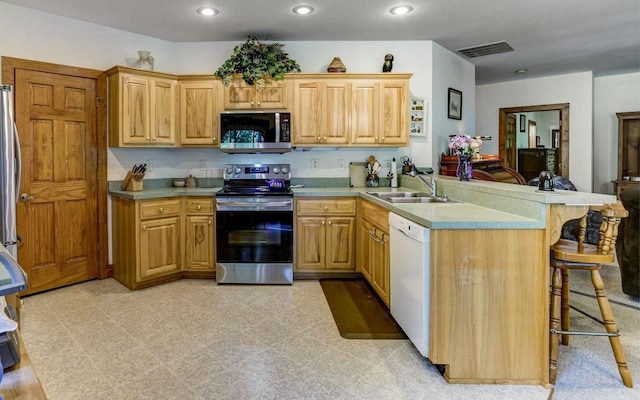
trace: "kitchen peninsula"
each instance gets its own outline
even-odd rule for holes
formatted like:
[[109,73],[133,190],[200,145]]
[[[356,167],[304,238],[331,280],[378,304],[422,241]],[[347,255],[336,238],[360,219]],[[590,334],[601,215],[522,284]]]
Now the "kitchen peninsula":
[[[577,218],[586,213],[588,206],[615,202],[615,196],[570,191],[538,192],[536,187],[484,181],[461,182],[455,178],[439,176],[438,180],[438,195],[445,195],[458,202],[422,204],[393,204],[367,194],[370,188],[327,187],[294,189],[294,200],[349,197],[357,200],[356,225],[361,223],[362,213],[360,204],[367,201],[431,229],[430,273],[429,320],[429,359],[435,364],[444,365],[444,377],[451,383],[490,383],[549,384],[548,361],[549,246],[559,239],[562,224],[567,220]],[[111,190],[114,201],[131,201],[154,198],[179,198],[183,196],[214,196],[215,188],[204,194],[204,189],[168,188],[137,192]],[[415,178],[401,176],[401,190],[424,191],[424,186]],[[114,261],[119,247],[114,241]],[[123,223],[114,214],[114,224]],[[389,188],[377,188],[376,191],[393,191]],[[355,272],[361,271],[356,260]],[[122,267],[114,264],[114,270]]]

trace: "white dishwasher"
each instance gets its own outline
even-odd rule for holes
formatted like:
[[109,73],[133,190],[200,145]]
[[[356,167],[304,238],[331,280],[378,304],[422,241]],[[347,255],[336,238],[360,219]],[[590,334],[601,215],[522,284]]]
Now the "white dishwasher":
[[389,213],[390,237],[390,309],[392,315],[418,350],[424,357],[428,357],[429,345],[429,313],[430,251],[430,233],[429,229],[393,213]]

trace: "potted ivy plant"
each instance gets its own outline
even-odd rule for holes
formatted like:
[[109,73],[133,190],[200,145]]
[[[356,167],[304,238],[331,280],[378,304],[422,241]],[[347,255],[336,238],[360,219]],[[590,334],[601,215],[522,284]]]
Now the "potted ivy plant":
[[215,75],[223,80],[223,82],[227,87],[231,84],[234,74],[242,74],[242,79],[249,85],[254,85],[259,89],[263,89],[265,82],[265,77],[277,80],[282,80],[285,73],[296,72],[302,71],[296,61],[289,58],[288,54],[283,51],[284,44],[278,43],[267,43],[260,41],[255,35],[249,35],[247,41],[235,47],[233,54],[216,70]]

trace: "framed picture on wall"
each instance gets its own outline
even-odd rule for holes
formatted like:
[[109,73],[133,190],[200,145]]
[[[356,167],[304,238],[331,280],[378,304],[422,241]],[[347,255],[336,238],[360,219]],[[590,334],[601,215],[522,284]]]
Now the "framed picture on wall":
[[426,103],[424,98],[412,97],[410,103],[410,136],[425,136],[426,134],[425,129],[426,115]]
[[521,114],[520,117],[520,124],[519,122],[520,128],[520,132],[526,132],[526,116]]
[[462,92],[452,88],[448,88],[448,118],[453,119],[461,120],[462,112]]

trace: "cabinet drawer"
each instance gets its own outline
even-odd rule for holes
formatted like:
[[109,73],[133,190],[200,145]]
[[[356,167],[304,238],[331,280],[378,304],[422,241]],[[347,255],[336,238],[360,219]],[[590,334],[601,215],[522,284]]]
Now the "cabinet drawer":
[[193,215],[209,215],[213,214],[214,207],[213,203],[213,199],[208,199],[204,198],[200,199],[192,199],[190,198],[185,200],[185,206],[186,214]]
[[388,214],[389,212],[385,209],[367,201],[362,200],[361,207],[362,213],[362,217],[367,219],[379,228],[386,232],[389,232]]
[[161,199],[163,200],[145,201],[140,203],[140,219],[144,219],[160,217],[171,216],[176,216],[180,215],[180,199]]
[[297,215],[355,215],[356,209],[356,204],[355,200],[349,199],[340,200],[336,199],[321,200],[297,200]]

